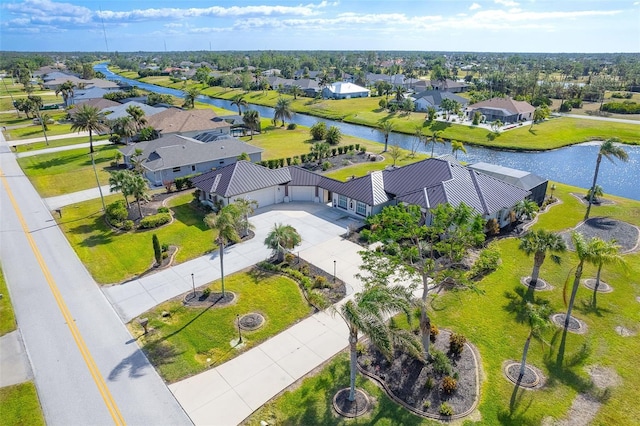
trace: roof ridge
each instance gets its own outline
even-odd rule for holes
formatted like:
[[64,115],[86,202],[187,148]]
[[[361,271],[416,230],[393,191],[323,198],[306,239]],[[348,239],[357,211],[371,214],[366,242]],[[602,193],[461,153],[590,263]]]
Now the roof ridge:
[[471,175],[472,181],[477,192],[481,203],[484,210],[485,214],[490,214],[489,209],[480,185],[478,181],[477,180],[476,175],[477,171],[467,168],[465,168],[470,175]]

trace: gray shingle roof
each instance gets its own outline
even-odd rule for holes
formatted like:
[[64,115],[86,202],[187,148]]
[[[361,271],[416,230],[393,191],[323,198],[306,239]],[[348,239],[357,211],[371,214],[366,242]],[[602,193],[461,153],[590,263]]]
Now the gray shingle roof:
[[510,168],[498,165],[483,162],[479,162],[468,166],[468,167],[499,179],[526,190],[530,190],[543,183],[548,180],[529,172]]
[[291,175],[288,168],[275,169],[271,169],[246,161],[239,161],[232,164],[210,172],[205,173],[194,178],[193,182],[196,187],[208,193],[213,192],[225,197],[231,197],[266,188],[276,185],[282,185],[291,181]]
[[106,118],[110,120],[114,120],[118,118],[123,117],[129,116],[126,110],[131,106],[137,106],[141,108],[144,112],[147,118],[165,110],[167,108],[162,108],[150,106],[146,104],[134,101],[132,101],[119,105],[106,108],[101,111],[106,114]]

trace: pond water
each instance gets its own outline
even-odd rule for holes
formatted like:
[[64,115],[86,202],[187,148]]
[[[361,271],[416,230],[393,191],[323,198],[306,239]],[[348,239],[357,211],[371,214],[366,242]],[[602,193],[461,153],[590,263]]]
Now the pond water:
[[[466,145],[467,153],[458,152],[458,159],[463,162],[473,163],[481,161],[532,172],[550,180],[586,188],[591,186],[599,144],[595,141],[543,152],[520,152],[504,151]],[[640,146],[624,145],[625,149],[629,155],[629,162],[623,163],[618,161],[612,163],[604,159],[601,164],[597,183],[603,187],[604,192],[629,198],[640,200]],[[384,139],[381,133],[369,127],[323,119],[303,114],[296,113],[290,121],[303,126],[311,126],[318,121],[324,121],[329,126],[338,126],[343,134],[357,137],[384,144]],[[146,90],[183,97],[182,91],[146,83],[122,77],[111,72],[105,63],[94,66],[95,70],[102,72],[109,80],[119,80]],[[395,143],[406,149],[411,149],[416,137],[404,134],[394,133],[390,136],[389,143]],[[198,101],[237,112],[237,108],[231,105],[231,101],[200,96]],[[273,118],[274,112],[273,108],[251,104],[251,109],[257,110],[262,117]],[[451,147],[448,143],[435,145],[434,153],[439,154],[451,153]],[[418,147],[419,152],[431,152],[431,145]],[[640,124],[637,130],[640,134]]]

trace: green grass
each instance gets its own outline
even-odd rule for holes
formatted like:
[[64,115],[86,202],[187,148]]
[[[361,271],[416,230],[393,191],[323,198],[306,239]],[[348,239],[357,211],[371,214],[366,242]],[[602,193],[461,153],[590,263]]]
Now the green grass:
[[10,299],[6,282],[3,274],[0,268],[0,292],[3,296],[0,300],[0,336],[4,335],[16,329],[15,315]]
[[[640,425],[640,409],[636,402],[640,397],[640,377],[637,373],[637,355],[640,350],[640,340],[636,337],[621,338],[613,329],[620,324],[639,333],[640,312],[636,298],[640,293],[640,253],[623,255],[629,268],[605,266],[602,278],[616,289],[611,293],[599,295],[597,311],[590,306],[591,291],[580,286],[573,314],[586,322],[589,331],[584,335],[568,334],[563,365],[556,364],[562,332],[553,326],[543,336],[549,344],[532,343],[527,362],[541,369],[548,380],[544,389],[535,391],[519,390],[515,396],[513,410],[509,406],[515,387],[503,377],[502,364],[508,359],[519,360],[529,329],[518,318],[517,311],[521,308],[526,296],[525,287],[519,283],[520,277],[531,274],[533,261],[518,250],[518,239],[504,239],[491,243],[501,253],[502,263],[497,270],[478,283],[479,294],[473,291],[453,291],[434,297],[430,305],[432,320],[438,327],[464,334],[480,351],[483,379],[479,409],[481,418],[477,424],[498,425],[539,425],[546,416],[563,419],[577,394],[583,392],[597,394],[602,392],[592,389],[585,367],[597,365],[613,369],[621,377],[621,384],[610,389],[611,395],[598,412],[592,424]],[[330,398],[337,388],[348,385],[348,372],[344,356],[342,361],[333,361],[317,375],[304,381],[299,388],[284,393],[261,409],[250,419],[249,424],[256,424],[262,419],[280,424],[301,424],[310,418],[326,419],[326,424],[337,424],[341,422],[326,414],[330,406]],[[585,192],[579,188],[558,184],[555,195],[563,201],[540,216],[535,228],[560,231],[573,227],[583,218],[585,207],[569,192]],[[556,265],[548,259],[542,267],[541,276],[554,286],[554,290],[535,293],[536,298],[548,300],[554,312],[566,312],[562,292],[565,280],[577,263],[575,253],[564,253],[562,265]],[[617,204],[592,208],[592,216],[608,216],[640,226],[640,202],[611,196]],[[381,424],[405,424],[411,420],[395,421],[396,416],[409,414],[397,407],[394,416],[380,416],[373,414],[373,419],[383,419]],[[594,277],[596,268],[587,265],[582,278]],[[383,409],[386,402],[381,398],[376,409]],[[341,362],[345,365],[341,369],[335,366]],[[475,424],[470,419],[464,424]]]
[[[247,350],[282,331],[310,314],[311,310],[301,293],[297,283],[284,276],[253,270],[234,274],[225,278],[225,289],[236,294],[236,303],[225,307],[187,307],[182,303],[182,299],[176,299],[162,304],[141,316],[149,319],[149,326],[153,331],[147,335],[140,337],[139,342],[164,379],[173,382],[220,364],[236,356],[239,352]],[[236,315],[243,315],[252,312],[260,312],[265,318],[265,325],[254,331],[242,331],[243,345],[235,348],[230,342],[238,338]],[[142,329],[135,319],[128,325],[133,335],[142,335]],[[220,292],[220,282],[217,281],[208,286],[214,291]],[[170,317],[162,317],[162,311],[170,312]]]
[[0,388],[0,425],[5,426],[37,426],[46,424],[43,416],[35,386],[33,382],[26,382],[24,383]]
[[[42,126],[39,124],[32,124],[28,126],[10,130],[5,133],[6,138],[9,144],[14,140],[20,140],[44,137]],[[46,131],[48,137],[52,136],[68,134],[72,134],[74,133],[71,129],[72,124],[68,123],[63,124],[48,124],[49,130]]]
[[[96,187],[97,184],[87,147],[73,150],[31,156],[18,159],[19,164],[36,189],[43,198],[65,194]],[[118,148],[113,145],[95,146],[95,161],[101,185],[108,185],[109,173],[106,169],[110,164]]]
[[[203,255],[214,248],[214,232],[203,223],[204,213],[190,202],[193,198],[192,193],[183,193],[169,201],[168,205],[173,211],[175,220],[169,225],[153,230],[119,233],[107,226],[101,213],[101,206],[99,198],[62,208],[62,218],[56,219],[79,257],[97,282],[105,284],[122,282],[146,271],[153,262],[152,234],[157,234],[161,243],[179,246],[174,262],[179,263]],[[105,197],[107,205],[123,197],[116,194]]]
[[[88,136],[82,137],[76,137],[60,139],[50,140],[48,146],[44,141],[40,142],[36,142],[27,144],[16,145],[16,150],[14,151],[20,153],[24,152],[35,151],[50,148],[88,143]],[[109,139],[109,135],[101,135],[93,138],[94,142],[100,141],[104,141]]]

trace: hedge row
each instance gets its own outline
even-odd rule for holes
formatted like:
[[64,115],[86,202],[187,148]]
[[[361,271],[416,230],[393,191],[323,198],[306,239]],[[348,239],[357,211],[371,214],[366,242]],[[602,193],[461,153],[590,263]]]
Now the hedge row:
[[[308,154],[303,154],[285,158],[273,159],[260,161],[257,164],[273,169],[281,168],[287,166],[303,164],[309,162],[314,162],[318,161],[318,155],[315,153],[310,153]],[[331,156],[335,157],[336,155],[340,155],[355,151],[366,152],[366,148],[358,143],[354,144],[331,148]]]
[[602,110],[607,112],[625,114],[640,114],[640,104],[635,102],[627,101],[622,102],[611,102],[607,103],[602,106]]
[[167,223],[171,222],[171,217],[170,213],[158,213],[158,214],[147,216],[140,220],[139,227],[142,229],[147,229],[156,228]]

